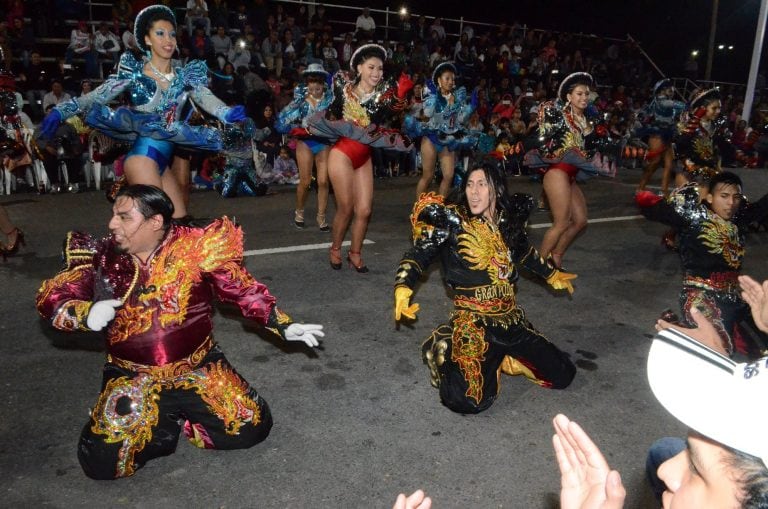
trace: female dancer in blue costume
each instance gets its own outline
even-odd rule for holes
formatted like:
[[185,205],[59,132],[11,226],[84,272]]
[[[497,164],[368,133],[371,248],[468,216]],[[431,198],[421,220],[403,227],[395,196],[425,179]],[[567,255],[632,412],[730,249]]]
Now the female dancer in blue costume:
[[[297,187],[296,205],[294,221],[297,228],[305,228],[304,208],[311,185],[313,161],[317,168],[318,204],[316,217],[319,229],[324,232],[331,231],[326,219],[326,211],[329,193],[328,168],[328,145],[316,139],[297,139],[296,154],[300,181]],[[280,112],[275,127],[278,132],[287,134],[295,127],[306,128],[310,117],[318,112],[325,111],[333,100],[333,93],[326,83],[328,74],[319,63],[311,63],[303,73],[305,81],[294,89],[294,99]]]
[[558,88],[558,101],[541,103],[538,118],[541,147],[530,151],[525,155],[524,165],[537,169],[543,176],[543,187],[549,202],[553,223],[545,234],[539,251],[543,257],[550,258],[554,266],[561,267],[564,252],[587,224],[587,207],[584,195],[576,181],[576,177],[597,175],[597,170],[591,162],[597,137],[595,130],[584,114],[589,104],[590,89],[594,86],[593,78],[589,73],[578,72],[565,77]]
[[661,162],[663,162],[662,191],[665,196],[669,194],[669,186],[672,174],[674,154],[672,146],[672,140],[676,132],[676,124],[681,114],[685,109],[685,103],[673,99],[674,88],[670,79],[662,79],[655,84],[651,101],[644,110],[644,125],[635,133],[640,137],[648,137],[649,150],[646,156],[647,163],[637,189],[643,191]]
[[400,151],[412,150],[410,140],[398,131],[384,127],[406,107],[405,97],[413,86],[411,79],[403,73],[396,84],[390,81],[385,81],[383,69],[386,58],[386,49],[376,44],[366,44],[357,49],[351,57],[350,68],[355,74],[354,79],[342,72],[336,74],[333,81],[334,99],[327,111],[316,114],[309,119],[304,138],[316,137],[332,145],[328,158],[329,177],[335,191],[336,209],[332,229],[332,242],[329,255],[331,267],[337,271],[342,267],[341,245],[348,229],[351,229],[351,244],[347,259],[351,267],[361,273],[369,272],[367,266],[363,263],[361,251],[372,209],[373,193],[373,170],[371,160],[371,147]]
[[443,178],[439,187],[439,194],[446,197],[452,185],[455,165],[455,152],[461,148],[473,146],[477,140],[466,132],[466,123],[477,105],[477,97],[474,93],[468,103],[465,87],[455,88],[456,67],[450,62],[442,62],[435,67],[429,87],[432,93],[424,100],[424,115],[429,119],[422,125],[416,119],[410,116],[406,118],[406,134],[412,137],[421,136],[422,175],[416,187],[417,198],[427,190],[434,176],[437,157],[440,156],[440,165]]
[[[41,134],[50,138],[61,121],[81,112],[87,112],[86,123],[116,139],[134,142],[124,162],[124,171],[129,184],[145,184],[160,187],[172,198],[176,217],[187,216],[185,193],[173,173],[165,171],[172,159],[175,146],[204,150],[219,151],[223,147],[220,131],[203,126],[190,126],[182,115],[186,101],[190,100],[226,124],[245,119],[243,106],[228,107],[207,88],[207,66],[204,61],[195,60],[182,67],[172,67],[172,58],[177,48],[175,15],[165,5],[153,5],[142,10],[136,18],[134,34],[137,46],[149,55],[141,58],[132,52],[125,52],[120,59],[118,72],[91,93],[60,104],[45,118],[41,127]],[[129,91],[132,108],[123,107],[113,110],[105,105],[125,91]]]

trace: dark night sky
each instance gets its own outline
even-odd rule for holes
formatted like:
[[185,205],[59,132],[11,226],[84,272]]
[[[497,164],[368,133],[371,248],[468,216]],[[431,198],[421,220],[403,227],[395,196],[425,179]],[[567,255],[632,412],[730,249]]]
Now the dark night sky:
[[[430,15],[438,14],[444,17],[493,22],[504,20],[510,23],[515,20],[530,27],[622,37],[629,32],[668,75],[680,75],[684,61],[691,50],[699,48],[699,67],[702,74],[705,64],[712,2],[704,0],[635,0],[631,2],[620,0],[605,1],[597,0],[483,0],[472,2],[457,0],[369,0],[366,4],[373,8],[395,9],[407,4],[413,13]],[[713,78],[721,81],[746,82],[761,0],[719,0],[717,42],[735,46],[731,53],[714,51]],[[768,61],[764,47],[763,62]]]

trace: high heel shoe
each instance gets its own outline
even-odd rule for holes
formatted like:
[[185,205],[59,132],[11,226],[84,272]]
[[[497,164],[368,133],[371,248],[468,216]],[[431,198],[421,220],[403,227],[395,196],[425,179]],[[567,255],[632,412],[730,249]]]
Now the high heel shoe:
[[15,255],[18,251],[20,247],[26,244],[25,239],[24,232],[18,228],[14,228],[14,229],[7,233],[4,234],[9,237],[15,233],[16,237],[14,241],[9,245],[0,247],[0,256],[2,256],[4,261],[8,259],[6,257]]
[[302,229],[305,227],[304,215],[304,211],[302,210],[295,210],[294,223],[297,228]]
[[342,266],[341,250],[340,247],[335,247],[331,246],[329,253],[329,262],[332,269],[336,270],[340,270]]
[[317,214],[316,219],[318,224],[319,230],[323,232],[327,232],[330,231],[330,227],[328,223],[327,224],[326,215],[324,214]]
[[[363,264],[361,256],[361,252],[357,252],[349,251],[347,256],[347,260],[350,267],[354,269],[359,273],[366,273],[370,271],[365,264]],[[357,265],[352,261],[351,256],[354,255],[360,258],[359,265]]]

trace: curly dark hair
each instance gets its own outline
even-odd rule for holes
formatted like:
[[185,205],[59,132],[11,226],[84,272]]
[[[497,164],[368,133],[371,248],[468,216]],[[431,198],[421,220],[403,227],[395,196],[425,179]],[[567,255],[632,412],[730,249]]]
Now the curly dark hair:
[[136,18],[134,29],[134,36],[137,47],[142,51],[147,51],[148,49],[145,45],[144,37],[148,34],[150,29],[155,22],[163,20],[172,24],[175,31],[177,27],[176,17],[171,9],[164,5],[152,5],[140,11]]

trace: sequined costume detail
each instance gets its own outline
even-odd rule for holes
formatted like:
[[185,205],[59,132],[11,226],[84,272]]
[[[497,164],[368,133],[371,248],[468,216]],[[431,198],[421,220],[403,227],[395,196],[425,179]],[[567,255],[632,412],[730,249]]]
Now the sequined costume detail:
[[134,474],[134,454],[142,449],[152,437],[152,427],[158,423],[158,402],[161,384],[146,375],[139,375],[134,378],[122,377],[110,380],[102,392],[92,412],[93,423],[91,429],[94,434],[103,435],[105,443],[120,443],[119,458],[116,468],[116,477],[125,477]]
[[461,206],[445,203],[442,197],[434,193],[422,194],[415,204],[411,216],[414,244],[403,256],[396,272],[395,285],[413,288],[434,259],[439,257],[443,268],[443,279],[454,299],[454,309],[448,324],[440,325],[422,347],[425,362],[429,365],[432,384],[439,388],[443,403],[456,412],[475,413],[487,409],[493,402],[499,390],[497,373],[506,356],[510,356],[530,366],[534,381],[548,387],[563,388],[569,384],[575,373],[575,368],[566,355],[530,326],[522,309],[517,306],[515,284],[519,276],[518,266],[543,278],[551,277],[555,269],[541,258],[529,242],[524,227],[533,205],[532,197],[525,195],[513,195],[512,210],[502,215],[497,225],[470,214]]
[[703,121],[699,112],[684,112],[677,127],[678,132],[675,138],[675,151],[684,173],[692,180],[700,182],[708,182],[713,176],[722,171],[720,155],[723,147],[730,143],[730,133],[727,128],[727,119],[722,116],[710,122]]
[[551,101],[540,104],[538,112],[539,136],[539,148],[534,148],[525,154],[524,165],[544,171],[551,166],[561,164],[573,166],[577,169],[580,179],[596,175],[599,170],[592,164],[591,160],[597,146],[598,138],[596,129],[588,129],[590,121],[585,119],[585,124],[580,123],[575,117],[571,108],[559,101]]
[[87,475],[100,480],[130,475],[150,459],[174,452],[181,428],[198,446],[228,449],[250,447],[267,437],[273,421],[266,402],[236,373],[212,339],[213,300],[236,304],[244,316],[284,337],[285,328],[292,323],[289,316],[279,311],[265,286],[255,280],[242,265],[242,230],[225,217],[202,228],[173,225],[147,261],[115,252],[112,239],[97,241],[81,234],[69,234],[65,252],[66,267],[60,274],[42,284],[36,299],[39,313],[56,327],[66,330],[83,329],[91,302],[114,298],[123,302],[105,331],[107,354],[102,391],[91,421],[82,432],[78,456]]
[[701,201],[697,184],[691,183],[676,190],[666,199],[640,209],[646,217],[672,226],[678,233],[678,248],[683,270],[683,287],[679,298],[682,311],[688,326],[696,326],[690,311],[694,307],[699,308],[703,314],[713,320],[723,343],[730,353],[734,352],[733,335],[739,333],[736,329],[739,323],[749,319],[748,307],[741,297],[737,278],[740,272],[745,251],[745,226],[756,218],[764,218],[768,212],[768,198],[764,197],[752,205],[743,200],[739,210],[731,220],[724,220]]
[[208,366],[198,371],[192,372],[176,381],[174,385],[178,388],[194,390],[208,406],[211,411],[224,423],[225,433],[232,435],[238,435],[241,427],[247,424],[258,425],[260,421],[260,408],[248,395],[250,388],[240,377],[236,376],[232,369],[219,362]]
[[[85,111],[87,124],[116,139],[135,143],[134,148],[129,154],[143,155],[155,159],[162,173],[172,153],[172,147],[176,145],[205,150],[219,151],[222,147],[222,139],[218,130],[199,125],[193,126],[188,123],[189,109],[186,102],[191,101],[207,112],[224,122],[230,109],[207,89],[207,66],[204,61],[194,60],[182,67],[174,66],[174,76],[167,89],[163,90],[152,78],[144,74],[145,59],[137,59],[132,52],[126,52],[121,55],[117,73],[109,77],[105,82],[90,93],[59,104],[56,108],[64,119]],[[114,110],[106,106],[124,92],[128,92],[131,104],[130,108],[121,107]]]

